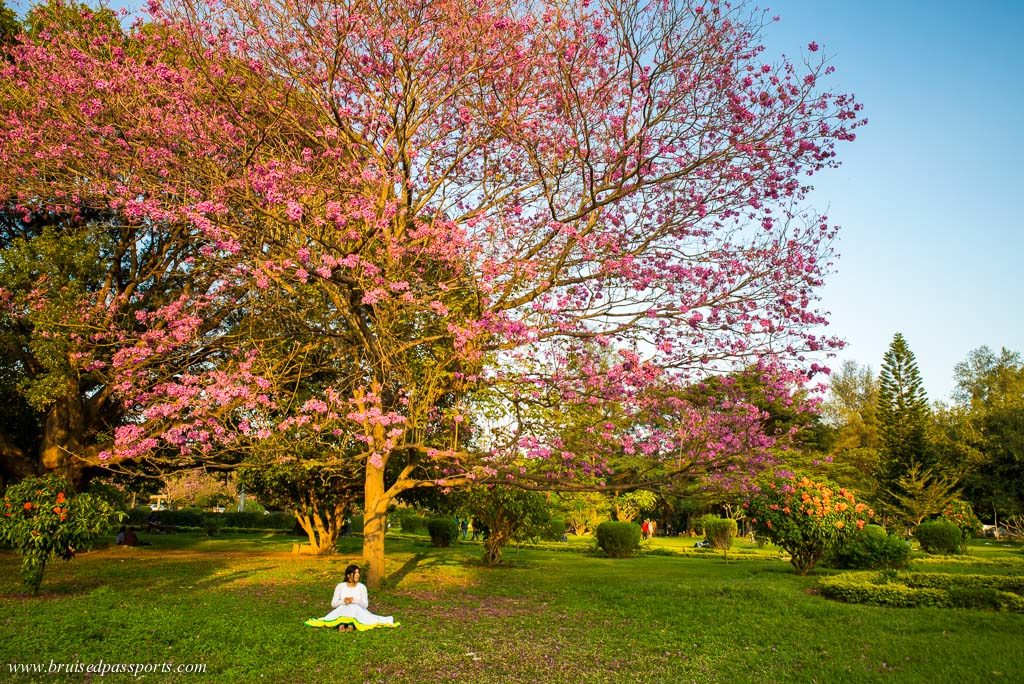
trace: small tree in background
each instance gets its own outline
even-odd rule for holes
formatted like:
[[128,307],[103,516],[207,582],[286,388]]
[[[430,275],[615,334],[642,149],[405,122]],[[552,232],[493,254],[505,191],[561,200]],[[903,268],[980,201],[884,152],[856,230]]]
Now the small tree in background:
[[98,495],[86,493],[76,494],[64,478],[51,475],[38,478],[30,478],[8,488],[3,498],[3,514],[0,518],[0,540],[11,545],[22,557],[22,577],[24,585],[37,594],[49,560],[56,556],[70,561],[77,551],[88,548],[97,537],[110,530],[115,513],[113,505]]
[[726,562],[728,558],[728,551],[731,547],[738,531],[736,520],[729,518],[722,518],[712,515],[706,515],[700,521],[704,531],[706,540],[713,548],[722,550]]
[[887,491],[890,502],[889,507],[896,516],[906,525],[912,528],[918,526],[926,519],[943,511],[957,496],[957,484],[955,480],[937,474],[931,469],[924,470],[917,464],[913,464],[906,473],[899,477],[894,488]]
[[608,501],[604,495],[594,492],[561,494],[558,499],[559,507],[564,511],[566,526],[576,535],[583,535],[593,532],[601,522],[607,520],[608,510]]
[[806,575],[824,555],[866,524],[874,517],[874,511],[865,504],[857,501],[852,492],[827,481],[813,481],[806,477],[788,477],[776,476],[762,481],[760,491],[752,496],[745,504],[751,524],[755,526],[755,532],[768,537],[775,544],[790,554],[792,563],[798,575]]
[[641,513],[654,510],[658,502],[657,494],[648,490],[637,490],[629,492],[617,494],[612,497],[611,504],[617,521],[631,522],[637,518]]
[[268,506],[290,511],[307,536],[312,552],[319,555],[333,553],[344,524],[344,520],[360,493],[358,482],[349,475],[310,462],[292,458],[275,460],[251,460],[238,470],[238,481]]
[[177,508],[191,507],[208,508],[218,506],[229,506],[237,496],[237,486],[226,474],[212,474],[202,470],[192,470],[167,476],[164,481],[165,485],[162,493],[166,495],[170,504]]
[[472,487],[464,493],[464,506],[475,518],[487,526],[488,533],[484,540],[483,562],[492,567],[500,562],[503,547],[511,541],[522,542],[540,537],[551,518],[548,502],[540,493],[510,487]]

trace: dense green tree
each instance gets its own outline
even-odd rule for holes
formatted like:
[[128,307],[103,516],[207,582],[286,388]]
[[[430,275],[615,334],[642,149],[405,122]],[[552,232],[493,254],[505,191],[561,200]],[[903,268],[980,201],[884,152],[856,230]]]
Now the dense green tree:
[[963,478],[964,495],[983,517],[1016,514],[1024,511],[1024,364],[1019,353],[1002,349],[998,355],[985,346],[971,352],[967,359],[956,367],[957,388],[954,396],[960,404],[955,409],[958,420],[950,421],[943,433],[954,448],[968,456]]
[[877,417],[882,449],[878,475],[879,484],[885,489],[890,489],[916,464],[928,467],[929,454],[926,437],[929,414],[927,399],[920,374],[914,356],[902,334],[896,333],[889,349],[884,356],[879,382]]
[[836,429],[834,449],[837,453],[852,449],[877,449],[880,445],[877,414],[879,383],[870,366],[861,366],[854,361],[849,360],[844,362],[839,370],[832,375],[826,400],[822,403],[822,417]]

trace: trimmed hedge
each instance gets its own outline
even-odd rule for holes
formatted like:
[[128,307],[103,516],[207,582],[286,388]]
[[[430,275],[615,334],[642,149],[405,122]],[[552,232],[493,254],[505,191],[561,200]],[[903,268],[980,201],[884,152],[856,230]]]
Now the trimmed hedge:
[[864,572],[849,573],[820,579],[818,585],[819,591],[828,598],[846,602],[892,607],[929,607],[994,609],[1024,612],[1024,577],[1013,576],[965,575],[930,573],[908,573],[898,574],[892,571],[884,571],[880,573]]
[[540,534],[540,539],[547,541],[562,541],[566,534],[566,522],[562,519],[551,519],[547,524],[542,527]]
[[961,549],[961,529],[953,523],[945,520],[934,520],[922,523],[914,530],[913,536],[918,540],[922,549],[928,553],[948,555],[958,554]]
[[[180,527],[207,528],[207,519],[212,519],[221,528],[292,531],[296,525],[294,516],[288,512],[276,512],[267,514],[251,512],[239,512],[209,513],[197,508],[155,511],[161,525]],[[147,507],[137,507],[131,511],[125,524],[133,526],[144,526],[154,512]]]
[[406,512],[401,514],[399,519],[401,531],[406,534],[417,534],[426,532],[428,520],[425,518],[413,512]]
[[737,534],[738,528],[736,521],[729,518],[721,518],[711,515],[702,517],[701,522],[705,536],[705,540],[715,549],[726,551],[730,549]]
[[641,541],[641,529],[639,525],[628,522],[606,521],[599,524],[596,529],[597,545],[610,557],[615,558],[632,556],[640,549]]
[[430,519],[427,523],[427,527],[431,540],[432,545],[438,547],[447,547],[459,537],[459,526],[457,522],[449,518],[436,518]]
[[867,525],[854,536],[830,555],[827,563],[834,567],[866,570],[888,568],[898,569],[906,567],[909,563],[911,549],[910,544],[898,537],[890,534],[881,526]]

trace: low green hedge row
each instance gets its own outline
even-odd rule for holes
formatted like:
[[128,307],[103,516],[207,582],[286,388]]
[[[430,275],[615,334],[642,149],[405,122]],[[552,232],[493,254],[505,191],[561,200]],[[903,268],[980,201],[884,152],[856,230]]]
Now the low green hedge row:
[[817,587],[823,596],[840,601],[890,607],[980,608],[1024,612],[1024,597],[1020,596],[1024,583],[1024,578],[1011,576],[960,575],[929,573],[908,573],[898,574],[890,571],[881,573],[869,572],[848,573],[820,579]]
[[[254,529],[267,529],[289,531],[295,527],[296,523],[294,516],[287,512],[262,513],[240,512],[211,513],[198,509],[188,509],[156,511],[156,516],[160,524],[178,527],[190,527],[205,528],[207,519],[216,521],[221,528]],[[138,507],[131,511],[125,525],[141,526],[147,523],[154,512],[147,507]]]
[[1018,575],[1010,575],[949,574],[937,573],[908,572],[898,576],[900,582],[916,588],[926,588],[947,589],[952,586],[956,586],[979,589],[986,588],[992,588],[1024,596],[1024,576]]

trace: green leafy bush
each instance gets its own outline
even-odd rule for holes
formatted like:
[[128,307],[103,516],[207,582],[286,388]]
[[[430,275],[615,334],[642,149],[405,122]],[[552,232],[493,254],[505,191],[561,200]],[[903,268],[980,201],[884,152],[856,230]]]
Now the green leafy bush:
[[452,542],[458,539],[459,531],[458,522],[449,518],[434,518],[427,521],[427,527],[431,540],[433,546],[440,547],[446,547],[450,546]]
[[939,519],[925,522],[919,525],[914,531],[913,535],[920,544],[922,549],[928,553],[950,555],[959,553],[961,546],[961,530],[957,525],[946,520]]
[[419,515],[412,511],[402,513],[399,519],[400,521],[401,532],[408,534],[417,534],[425,531],[427,523],[427,519]]
[[883,527],[876,525],[867,525],[851,538],[847,540],[834,550],[829,558],[829,565],[840,568],[862,569],[903,568],[909,563],[911,547],[906,541],[894,535],[890,535]]
[[203,528],[208,536],[214,536],[218,534],[223,526],[223,524],[219,517],[211,515],[204,518]]
[[744,504],[756,534],[768,536],[772,542],[790,554],[791,562],[798,575],[805,575],[824,556],[842,543],[858,529],[863,528],[874,515],[874,511],[862,502],[857,502],[852,492],[827,481],[813,481],[806,477],[770,477],[761,480],[761,489]]
[[735,520],[728,518],[721,518],[711,515],[703,517],[700,522],[705,534],[705,540],[715,549],[726,551],[731,547],[738,531],[738,527]]
[[961,531],[960,554],[968,554],[968,543],[973,536],[981,536],[983,532],[982,524],[975,514],[970,503],[956,499],[948,503],[941,514],[941,518],[957,526]]
[[2,513],[0,517],[0,540],[9,544],[22,556],[22,582],[36,594],[39,590],[48,561],[55,556],[68,560],[72,559],[77,551],[87,549],[96,538],[110,530],[116,512],[112,504],[100,496],[88,493],[76,494],[65,479],[52,475],[38,478],[29,478],[9,487],[4,494]]
[[641,541],[641,531],[640,526],[634,523],[613,521],[607,521],[599,524],[596,529],[597,545],[610,557],[616,558],[632,556],[640,549]]
[[566,534],[567,527],[565,519],[551,519],[541,528],[541,539],[547,541],[561,541]]

